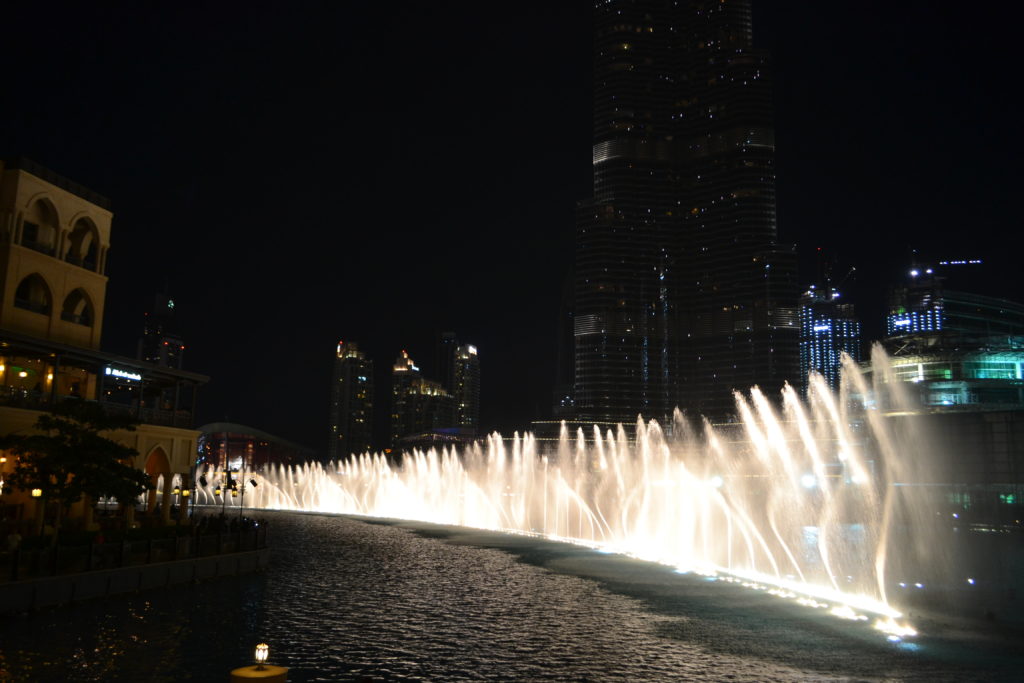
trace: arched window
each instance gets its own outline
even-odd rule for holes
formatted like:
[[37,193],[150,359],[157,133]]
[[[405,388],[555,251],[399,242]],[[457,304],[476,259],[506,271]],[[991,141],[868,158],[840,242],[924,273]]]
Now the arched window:
[[54,255],[56,237],[58,233],[58,218],[55,210],[50,202],[40,199],[35,202],[25,214],[22,226],[21,245],[49,255]]
[[88,296],[80,287],[71,292],[65,300],[62,309],[61,316],[62,320],[86,326],[92,326],[94,317],[93,308]]
[[23,279],[16,289],[14,305],[20,308],[48,315],[51,311],[51,298],[50,291],[42,277],[38,274],[32,274]]
[[68,238],[68,249],[65,257],[66,261],[93,271],[97,271],[99,246],[99,236],[98,231],[92,221],[86,218],[79,218]]

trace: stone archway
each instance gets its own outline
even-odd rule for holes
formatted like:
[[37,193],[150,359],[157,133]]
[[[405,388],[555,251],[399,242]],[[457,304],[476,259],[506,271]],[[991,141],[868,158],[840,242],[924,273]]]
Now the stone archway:
[[169,519],[170,508],[172,496],[172,476],[168,458],[162,447],[156,446],[151,450],[146,459],[144,469],[154,488],[150,490],[147,496],[147,504],[146,509],[148,513],[152,513],[156,508],[158,496],[157,485],[162,485],[160,500],[161,504],[161,516],[166,523]]

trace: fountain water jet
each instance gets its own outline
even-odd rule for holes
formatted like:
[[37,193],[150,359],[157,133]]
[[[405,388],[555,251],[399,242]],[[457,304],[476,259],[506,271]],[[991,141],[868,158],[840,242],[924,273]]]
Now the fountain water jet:
[[[913,505],[895,499],[892,485],[925,456],[923,438],[896,428],[871,401],[885,401],[890,407],[910,409],[900,383],[883,372],[874,374],[871,387],[848,358],[843,391],[834,394],[821,377],[813,376],[806,400],[787,386],[779,410],[755,387],[748,396],[736,395],[739,423],[721,426],[704,421],[696,429],[677,411],[669,438],[657,423],[638,420],[633,441],[623,430],[570,435],[564,427],[556,448],[543,450],[531,434],[515,434],[509,441],[496,434],[460,452],[452,448],[406,453],[396,463],[379,454],[364,454],[337,463],[268,468],[246,503],[255,508],[299,510],[406,519],[532,534],[577,542],[686,569],[735,576],[891,618],[899,614],[887,604],[885,582],[893,546],[892,528]],[[848,414],[855,398],[868,407],[853,421]],[[201,489],[199,503],[215,502],[209,491]],[[876,368],[888,368],[885,358],[877,358]]]

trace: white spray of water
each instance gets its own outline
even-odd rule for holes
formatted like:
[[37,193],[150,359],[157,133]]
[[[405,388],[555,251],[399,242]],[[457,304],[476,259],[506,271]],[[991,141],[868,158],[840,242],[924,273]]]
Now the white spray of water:
[[[913,439],[893,428],[876,405],[852,423],[847,414],[854,397],[881,397],[894,408],[910,406],[897,381],[883,372],[874,374],[872,387],[847,359],[847,385],[836,395],[820,377],[813,377],[806,400],[787,386],[779,410],[755,387],[748,397],[736,395],[740,424],[715,427],[705,421],[696,430],[677,412],[669,439],[657,423],[638,420],[634,440],[624,430],[569,434],[564,427],[556,448],[542,449],[530,433],[507,440],[496,434],[458,453],[455,449],[412,451],[393,463],[382,455],[366,454],[328,465],[275,466],[257,475],[259,485],[246,493],[246,507],[342,513],[520,532],[573,541],[698,572],[714,573],[772,584],[778,588],[889,617],[899,615],[886,601],[885,580],[895,508],[890,484],[904,476],[905,463],[920,455],[911,449]],[[197,502],[220,504],[209,487],[204,487]],[[886,359],[877,357],[875,367],[888,368]]]

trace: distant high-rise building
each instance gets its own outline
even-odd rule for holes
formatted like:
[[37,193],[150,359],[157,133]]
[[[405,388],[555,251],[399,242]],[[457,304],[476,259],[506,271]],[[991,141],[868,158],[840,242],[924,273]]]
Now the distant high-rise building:
[[786,381],[796,382],[799,371],[797,300],[800,294],[795,247],[778,242],[776,221],[774,116],[769,54],[753,47],[751,1],[747,0],[691,0],[673,5],[678,13],[670,29],[677,63],[672,113],[675,129],[676,212],[682,221],[675,247],[678,252],[676,310],[680,360],[677,381],[680,405],[691,412],[719,418],[735,411],[733,390],[745,391],[756,384],[769,396],[776,397]]
[[460,437],[471,439],[476,436],[479,426],[480,394],[480,363],[477,348],[473,345],[460,343],[455,332],[447,331],[439,335],[435,350],[435,362],[440,383],[452,398],[454,413],[452,424],[440,426],[458,428]]
[[441,429],[452,428],[455,419],[454,402],[448,391],[438,382],[424,378],[407,352],[402,350],[393,365],[392,384],[391,445],[394,449],[399,446],[402,439]]
[[801,384],[805,393],[809,385],[808,379],[811,372],[822,375],[833,389],[839,388],[842,354],[846,353],[855,361],[861,361],[861,323],[856,319],[853,305],[840,301],[840,292],[831,286],[812,286],[800,299],[799,315],[801,332],[799,340],[801,373]]
[[456,347],[452,354],[453,358],[449,390],[454,400],[455,412],[455,426],[462,430],[465,436],[476,436],[479,427],[480,393],[480,363],[477,348],[469,344]]
[[556,343],[557,352],[556,363],[556,377],[552,395],[552,413],[555,418],[565,418],[572,419],[575,415],[574,384],[574,309],[573,292],[574,276],[571,272],[563,283],[560,304]]
[[964,335],[984,336],[1003,335],[1024,335],[1024,305],[1003,299],[944,288],[943,279],[934,268],[921,266],[910,269],[908,281],[890,290],[886,320],[886,333],[888,338],[937,332],[946,332]]
[[576,233],[574,321],[574,409],[578,419],[632,421],[639,415],[667,419],[676,405],[717,418],[733,411],[732,391],[758,384],[771,395],[799,374],[796,265],[795,248],[777,242],[775,210],[774,133],[767,54],[752,47],[750,0],[665,2],[650,0],[608,0],[594,4],[594,195],[579,205]]
[[166,292],[155,295],[152,309],[144,313],[143,333],[138,344],[138,358],[163,367],[182,369],[185,346],[184,341],[177,330],[175,318],[176,306],[175,302]]
[[456,351],[460,344],[456,333],[452,331],[445,331],[438,336],[435,346],[435,376],[450,393],[454,394],[453,383],[453,374]]
[[330,438],[328,449],[328,459],[336,460],[354,453],[361,454],[372,450],[372,442],[374,387],[373,361],[366,358],[354,342],[339,342],[336,348],[331,395]]
[[888,337],[937,331],[942,330],[944,319],[941,281],[931,268],[921,269],[914,268],[910,272],[911,281],[890,289],[886,321],[886,333]]

